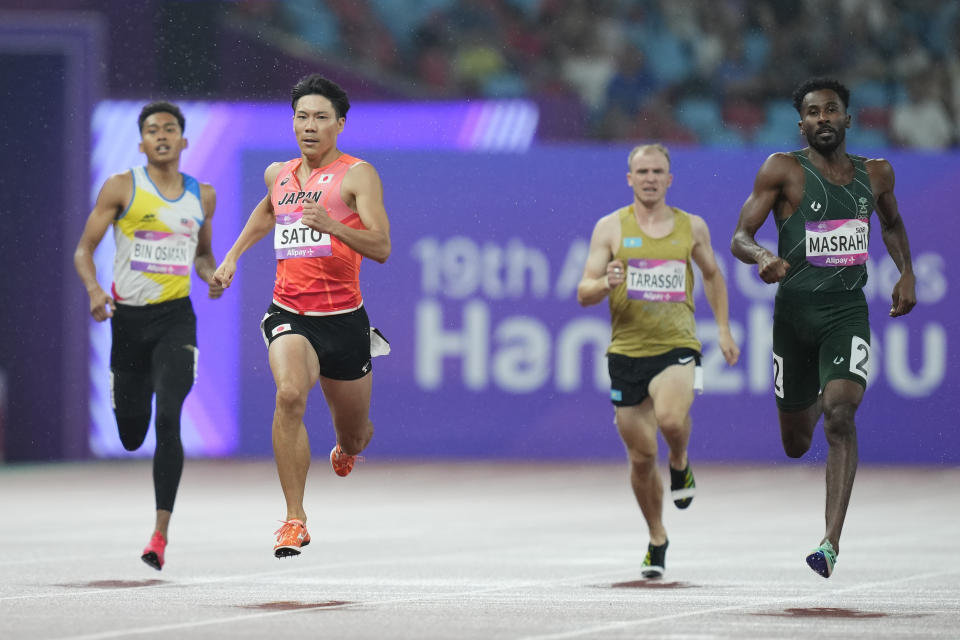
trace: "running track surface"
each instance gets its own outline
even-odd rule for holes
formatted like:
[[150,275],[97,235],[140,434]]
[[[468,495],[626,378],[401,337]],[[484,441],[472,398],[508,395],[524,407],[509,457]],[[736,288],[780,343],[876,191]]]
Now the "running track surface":
[[392,463],[368,459],[347,478],[337,478],[320,456],[311,469],[306,499],[312,543],[300,557],[278,560],[272,556],[273,534],[285,512],[272,461],[187,461],[170,532],[165,568],[157,573],[138,558],[152,530],[153,508],[150,462],[126,461],[47,465],[0,465],[0,639],[15,640],[138,638],[536,639],[597,638],[800,638],[960,638],[960,467],[860,467],[834,576],[827,581],[808,570],[802,558],[823,536],[823,465],[694,466],[699,492],[689,510],[679,512],[667,499],[664,517],[671,541],[663,580],[642,581],[639,570],[647,542],[646,529],[629,489],[625,464],[459,463]]

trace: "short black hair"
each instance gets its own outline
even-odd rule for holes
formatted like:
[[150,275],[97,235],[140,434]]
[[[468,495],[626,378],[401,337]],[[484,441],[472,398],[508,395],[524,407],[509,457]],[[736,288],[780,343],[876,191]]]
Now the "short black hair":
[[292,101],[292,108],[296,111],[297,103],[299,99],[307,95],[317,94],[326,97],[334,107],[337,118],[345,118],[350,107],[350,103],[346,93],[339,85],[318,73],[314,73],[301,78],[293,88],[291,93]]
[[817,77],[809,79],[796,88],[792,95],[794,108],[802,115],[801,109],[804,97],[810,92],[824,89],[831,90],[837,93],[843,103],[845,112],[848,110],[850,96],[850,92],[848,88],[837,80],[827,77]]
[[155,101],[144,106],[139,115],[138,120],[139,128],[142,134],[145,121],[151,114],[162,112],[168,113],[174,116],[178,122],[181,130],[181,135],[185,130],[185,119],[179,107],[167,101]]

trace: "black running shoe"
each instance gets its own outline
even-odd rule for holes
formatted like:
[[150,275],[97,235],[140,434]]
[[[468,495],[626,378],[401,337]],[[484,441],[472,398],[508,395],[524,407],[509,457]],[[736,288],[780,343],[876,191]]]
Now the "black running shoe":
[[665,556],[669,541],[665,541],[663,545],[656,546],[651,543],[648,546],[648,550],[641,568],[643,577],[650,579],[661,578],[665,571]]
[[676,507],[680,509],[686,509],[692,502],[696,489],[696,485],[694,477],[688,460],[685,470],[679,471],[670,467],[671,485],[671,497]]

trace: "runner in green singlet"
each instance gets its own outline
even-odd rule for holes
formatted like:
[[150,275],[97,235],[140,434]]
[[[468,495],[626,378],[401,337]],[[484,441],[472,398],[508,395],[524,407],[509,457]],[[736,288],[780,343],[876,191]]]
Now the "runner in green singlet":
[[[902,274],[892,291],[891,317],[907,314],[916,304],[915,283],[908,240],[894,193],[894,172],[888,161],[846,154],[845,131],[850,125],[849,90],[834,79],[816,78],[803,83],[792,96],[800,116],[799,127],[809,146],[802,150],[771,155],[759,169],[753,189],[742,208],[731,246],[732,254],[745,263],[758,265],[759,276],[767,283],[779,282],[774,309],[773,347],[774,387],[784,450],[789,457],[799,458],[808,451],[816,424],[824,416],[824,431],[829,447],[826,474],[826,532],[819,546],[807,555],[807,564],[824,578],[831,576],[839,548],[839,540],[853,485],[858,460],[855,413],[863,397],[870,365],[870,334],[867,305],[862,289],[865,283],[871,212],[876,211],[886,249]],[[758,244],[754,237],[772,210],[778,232],[778,256]]]

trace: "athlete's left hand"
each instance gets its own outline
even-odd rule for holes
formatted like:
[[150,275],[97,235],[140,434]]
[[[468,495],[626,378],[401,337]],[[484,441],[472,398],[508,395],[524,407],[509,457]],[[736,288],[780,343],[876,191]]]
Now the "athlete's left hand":
[[312,229],[320,232],[329,234],[337,223],[330,217],[325,208],[316,201],[311,198],[305,198],[302,204],[303,212],[301,221],[304,225]]
[[727,363],[731,366],[735,365],[739,358],[740,350],[733,338],[731,333],[729,327],[718,327],[718,345],[722,352]]
[[903,274],[894,287],[892,295],[892,305],[889,314],[891,317],[895,317],[907,314],[913,309],[916,304],[915,279],[912,273]]
[[208,282],[208,297],[211,299],[219,299],[223,295],[224,291],[224,287],[219,283],[217,279],[212,277]]

